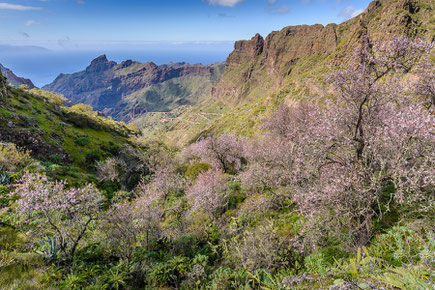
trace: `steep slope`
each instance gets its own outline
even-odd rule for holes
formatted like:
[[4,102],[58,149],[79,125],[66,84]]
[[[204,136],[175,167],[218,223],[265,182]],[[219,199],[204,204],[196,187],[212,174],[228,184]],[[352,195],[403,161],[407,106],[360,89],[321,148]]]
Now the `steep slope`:
[[206,66],[198,64],[192,65],[184,63],[170,64],[159,66],[151,62],[147,63],[141,63],[128,60],[119,64],[109,60],[103,55],[92,61],[85,71],[67,75],[63,74],[59,75],[54,82],[42,88],[49,91],[57,92],[74,101],[89,104],[98,110],[119,120],[131,120],[147,112],[166,112],[182,105],[191,105],[196,103],[199,96],[210,91],[212,86],[219,78],[223,70],[223,64],[210,65]]
[[40,96],[26,92],[22,90],[7,86],[4,78],[0,73],[0,143],[13,143],[22,148],[31,151],[31,155],[42,163],[49,175],[59,178],[83,182],[95,179],[94,162],[117,155],[122,147],[136,147],[129,140],[131,135],[138,133],[124,124],[97,116],[97,112],[86,111],[87,108],[82,106],[67,108],[59,105],[60,97],[53,95]]
[[24,85],[28,86],[29,89],[31,89],[35,88],[35,86],[30,79],[28,79],[16,76],[10,69],[6,68],[1,64],[0,65],[0,71],[7,79],[9,83],[13,86],[18,88],[19,86]]
[[384,42],[396,35],[406,35],[411,38],[420,37],[433,41],[435,37],[434,1],[428,0],[374,0],[362,14],[341,24],[288,26],[280,31],[274,31],[265,38],[257,34],[250,40],[236,41],[234,50],[226,60],[225,71],[220,81],[213,89],[212,94],[203,97],[197,105],[173,119],[167,125],[168,130],[165,135],[169,142],[181,144],[194,140],[203,133],[208,131],[223,132],[229,131],[252,136],[258,131],[257,126],[261,120],[283,102],[292,103],[302,99],[327,96],[329,91],[329,85],[324,81],[329,71],[340,64],[345,57],[351,56],[359,45],[364,30],[372,42]]

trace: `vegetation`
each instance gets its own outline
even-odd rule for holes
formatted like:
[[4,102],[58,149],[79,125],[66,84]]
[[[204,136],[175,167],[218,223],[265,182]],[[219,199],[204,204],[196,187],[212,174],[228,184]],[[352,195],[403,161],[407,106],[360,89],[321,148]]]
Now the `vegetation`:
[[[330,287],[334,289],[372,289],[378,287],[409,289],[433,289],[435,278],[434,154],[433,73],[427,55],[433,44],[401,37],[381,46],[373,46],[367,38],[348,64],[337,69],[328,78],[334,88],[331,98],[282,107],[263,121],[264,135],[256,138],[243,138],[232,135],[204,135],[181,152],[136,135],[135,129],[100,116],[85,104],[64,109],[44,98],[9,88],[9,96],[1,100],[0,122],[7,133],[0,133],[14,142],[0,144],[0,286],[7,289],[45,289],[49,288],[88,289],[307,289]],[[405,85],[402,79],[421,60],[420,77]],[[37,145],[28,142],[23,127],[37,135]],[[16,132],[22,134],[20,139],[11,139]]]

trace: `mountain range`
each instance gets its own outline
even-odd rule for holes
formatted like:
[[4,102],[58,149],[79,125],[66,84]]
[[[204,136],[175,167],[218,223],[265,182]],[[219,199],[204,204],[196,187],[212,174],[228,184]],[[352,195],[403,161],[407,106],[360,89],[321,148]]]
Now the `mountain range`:
[[31,89],[35,88],[35,86],[31,80],[29,79],[16,76],[11,70],[5,67],[1,64],[0,65],[0,71],[2,74],[2,75],[6,77],[9,83],[13,86],[18,88],[19,87],[22,85],[26,85],[29,89]]
[[340,24],[290,26],[271,33],[265,38],[257,34],[249,40],[236,41],[234,50],[228,57],[225,64],[203,65],[199,64],[173,63],[159,66],[151,62],[141,63],[130,60],[119,63],[109,61],[105,55],[97,57],[85,70],[72,74],[61,74],[50,84],[43,87],[44,90],[60,93],[74,102],[88,104],[116,120],[134,122],[151,134],[163,135],[168,142],[182,145],[192,141],[203,133],[210,132],[234,132],[246,135],[254,135],[258,130],[257,126],[262,119],[284,102],[291,103],[306,98],[328,96],[329,88],[324,77],[333,67],[338,66],[345,57],[353,53],[360,43],[363,33],[369,37],[371,42],[383,42],[395,35],[401,34],[412,38],[421,37],[434,40],[433,0],[374,0],[361,15]]

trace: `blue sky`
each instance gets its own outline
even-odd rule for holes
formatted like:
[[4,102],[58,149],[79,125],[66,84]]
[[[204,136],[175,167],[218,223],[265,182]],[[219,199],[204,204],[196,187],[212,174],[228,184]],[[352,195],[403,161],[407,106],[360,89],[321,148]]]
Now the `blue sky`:
[[289,25],[341,22],[360,12],[368,6],[370,0],[158,0],[154,1],[150,0],[0,0],[0,13],[0,44],[27,45],[35,45],[47,47],[51,49],[82,49],[110,47],[138,47],[149,45],[193,45],[197,44],[216,45],[240,39],[247,39],[258,32],[264,36],[274,30],[278,30]]

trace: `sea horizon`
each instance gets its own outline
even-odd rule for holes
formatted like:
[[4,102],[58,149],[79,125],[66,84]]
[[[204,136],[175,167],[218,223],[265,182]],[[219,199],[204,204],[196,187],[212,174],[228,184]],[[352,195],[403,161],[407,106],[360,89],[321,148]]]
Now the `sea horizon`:
[[109,60],[119,63],[126,60],[131,60],[144,63],[149,62],[153,62],[158,65],[183,62],[194,64],[200,63],[206,65],[215,63],[224,62],[232,49],[232,45],[214,47],[204,49],[200,47],[194,48],[158,47],[139,49],[110,49],[68,50],[36,50],[30,53],[22,51],[0,51],[0,63],[5,67],[11,69],[17,76],[30,79],[35,85],[40,88],[54,81],[57,76],[62,73],[67,74],[78,72],[83,70],[89,65],[92,60],[101,55],[105,54]]

